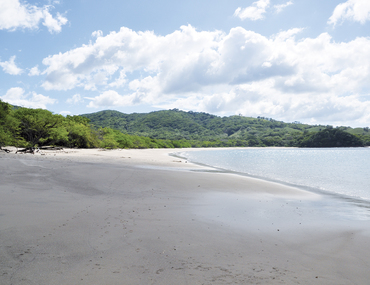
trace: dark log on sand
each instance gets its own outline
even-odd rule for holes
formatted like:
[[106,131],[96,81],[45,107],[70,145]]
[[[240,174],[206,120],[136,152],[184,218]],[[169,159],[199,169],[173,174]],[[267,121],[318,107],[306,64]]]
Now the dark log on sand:
[[61,147],[45,146],[43,147],[39,147],[40,150],[63,150],[63,148]]
[[34,154],[35,150],[35,148],[31,147],[27,147],[29,148],[20,149],[15,152],[17,155],[18,151],[20,153],[30,153]]

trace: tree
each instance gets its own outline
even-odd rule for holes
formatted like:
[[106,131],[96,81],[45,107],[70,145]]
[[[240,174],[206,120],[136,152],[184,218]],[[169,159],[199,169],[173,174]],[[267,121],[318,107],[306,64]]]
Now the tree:
[[66,119],[61,115],[54,115],[49,111],[41,109],[37,109],[19,108],[14,113],[15,118],[19,119],[20,136],[27,141],[27,146],[32,149],[36,146],[41,146],[49,144],[53,144],[58,141],[68,141],[68,133],[62,123]]
[[330,128],[326,128],[316,133],[311,134],[303,138],[299,144],[300,147],[357,147],[364,146],[363,140],[354,135],[339,129]]
[[115,133],[113,129],[109,128],[100,128],[98,132],[99,133],[100,143],[100,147],[109,149],[118,148],[119,145],[115,138]]
[[19,121],[15,118],[13,117],[13,113],[12,109],[10,105],[0,100],[0,148],[3,146],[8,145],[12,145],[16,143],[16,139],[18,131]]
[[68,133],[68,140],[64,144],[70,147],[85,148],[98,147],[99,143],[97,137],[96,131],[94,131],[89,123],[90,120],[84,117],[78,116],[70,116],[68,115],[64,123],[66,129]]

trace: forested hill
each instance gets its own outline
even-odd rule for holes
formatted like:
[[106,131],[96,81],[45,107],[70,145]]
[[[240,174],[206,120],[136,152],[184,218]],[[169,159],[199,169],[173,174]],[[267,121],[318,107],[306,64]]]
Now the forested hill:
[[252,118],[240,116],[221,117],[205,113],[189,112],[180,111],[176,109],[172,110],[153,112],[145,114],[125,114],[115,111],[105,111],[79,116],[63,116],[59,114],[54,114],[47,110],[16,107],[0,100],[0,150],[5,146],[9,145],[26,148],[22,151],[34,152],[36,148],[51,146],[82,148],[98,147],[103,148],[168,148],[201,147],[261,146],[329,147],[345,147],[370,146],[370,134],[368,128],[360,128],[321,126],[311,126],[297,122],[293,123],[286,123],[266,118]]
[[90,119],[90,123],[96,127],[107,127],[118,130],[125,134],[149,137],[154,139],[175,140],[188,140],[192,146],[324,146],[329,147],[352,146],[370,145],[370,133],[368,128],[334,127],[330,126],[302,124],[298,122],[286,123],[268,118],[259,117],[255,118],[240,116],[221,117],[201,112],[186,112],[175,109],[172,110],[158,111],[148,113],[142,113],[126,114],[110,110],[81,115]]

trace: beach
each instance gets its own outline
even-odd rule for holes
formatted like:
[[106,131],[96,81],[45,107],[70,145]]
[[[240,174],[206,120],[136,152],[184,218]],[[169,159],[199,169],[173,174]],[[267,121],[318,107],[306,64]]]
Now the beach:
[[42,151],[34,155],[28,154],[0,153],[0,284],[160,284],[367,284],[370,277],[369,221],[334,214],[344,202],[293,187],[226,172],[189,162],[182,158],[168,155],[181,150],[166,149],[125,150],[66,149],[53,151]]

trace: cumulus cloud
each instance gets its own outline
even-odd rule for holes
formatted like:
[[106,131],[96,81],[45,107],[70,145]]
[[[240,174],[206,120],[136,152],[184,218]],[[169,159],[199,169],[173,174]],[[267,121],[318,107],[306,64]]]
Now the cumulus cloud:
[[59,33],[64,25],[68,22],[67,18],[62,15],[58,12],[54,17],[49,11],[54,7],[49,5],[39,7],[23,2],[22,3],[18,0],[2,0],[0,3],[0,30],[4,29],[7,30],[13,31],[19,28],[22,29],[38,29],[40,22],[46,27],[50,33]]
[[253,3],[252,4],[252,5],[246,8],[240,8],[242,7],[237,8],[234,14],[235,17],[239,17],[242,20],[248,19],[254,21],[259,20],[264,18],[264,14],[266,13],[266,9],[268,8],[270,4],[270,0],[259,0]]
[[15,63],[15,60],[16,56],[11,56],[13,57],[10,57],[9,61],[0,62],[0,66],[2,67],[4,72],[9,74],[12,75],[20,75],[23,71],[23,70],[17,67]]
[[[161,85],[160,90],[165,93],[172,93],[187,92],[201,87],[205,85],[248,81],[270,76],[280,68],[288,72],[290,67],[283,61],[284,55],[274,56],[269,39],[258,34],[241,28],[234,28],[227,34],[218,31],[210,32],[199,32],[191,26],[183,26],[180,30],[166,36],[157,36],[150,32],[136,32],[123,27],[118,33],[114,32],[104,37],[100,37],[93,43],[69,51],[45,58],[42,62],[48,67],[45,71],[46,80],[42,85],[48,90],[68,90],[77,87],[83,87],[88,90],[95,90],[100,85],[123,86],[127,81],[125,74],[140,70],[142,75],[146,75],[141,82],[148,84],[147,76],[151,76],[156,83]],[[252,70],[260,68],[260,73],[256,75]]]
[[71,112],[69,111],[62,111],[60,112],[59,113],[59,114],[64,116],[71,115]]
[[88,106],[89,107],[104,107],[119,106],[123,106],[128,105],[131,103],[129,102],[125,103],[125,96],[119,95],[116,91],[112,90],[109,90],[94,98],[86,97],[86,99],[90,99],[91,101]]
[[96,31],[95,30],[92,34],[92,37],[96,37],[97,38],[103,36],[103,32],[100,30]]
[[27,74],[30,76],[36,76],[40,75],[40,72],[38,68],[38,65],[30,69],[29,73]]
[[[152,102],[154,101],[148,100],[148,97],[144,96],[139,92],[134,92],[130,94],[122,95],[121,95],[117,92],[113,90],[109,90],[104,92],[98,96],[94,97],[84,97],[87,99],[91,100],[87,107],[91,108],[112,107],[117,107],[130,106],[142,103]],[[141,99],[146,98],[143,100]]]
[[[145,73],[157,73],[161,69],[166,70],[177,69],[179,65],[175,66],[170,62],[182,62],[183,65],[194,60],[193,55],[197,56],[203,49],[207,48],[207,53],[217,43],[213,41],[218,38],[221,32],[197,32],[192,26],[183,26],[180,30],[166,36],[157,36],[152,32],[135,32],[125,27],[121,28],[119,32],[113,32],[104,37],[98,37],[95,42],[67,52],[51,56],[43,60],[43,64],[48,66],[44,73],[46,74],[46,80],[43,85],[47,89],[66,90],[81,86],[88,90],[94,90],[100,85],[104,85],[108,82],[120,85],[124,84],[126,74],[137,70],[141,70]],[[208,55],[204,54],[204,60],[209,61]],[[183,58],[178,58],[184,54],[189,54]],[[117,71],[120,71],[118,76]]]
[[176,108],[187,110],[199,111],[222,115],[227,115],[231,113],[255,117],[260,116],[272,118],[289,122],[297,120],[313,124],[322,124],[343,125],[344,121],[347,125],[358,126],[367,126],[370,118],[370,101],[363,102],[358,96],[354,95],[343,97],[336,96],[335,92],[323,93],[318,94],[310,93],[301,94],[297,97],[295,94],[287,93],[275,89],[273,81],[267,80],[260,83],[247,84],[233,87],[229,92],[219,92],[203,95],[197,93],[185,98],[180,98],[173,102],[155,106],[169,109]]
[[294,28],[286,31],[282,31],[272,37],[273,38],[278,42],[286,41],[290,40],[294,40],[295,35],[303,31],[305,29],[301,28]]
[[240,27],[231,29],[228,33],[217,31],[198,31],[191,26],[184,26],[179,30],[165,36],[159,36],[151,32],[135,32],[127,28],[99,37],[93,42],[66,52],[47,57],[42,61],[46,66],[44,88],[52,90],[67,90],[79,87],[100,92],[98,96],[89,98],[88,107],[97,108],[146,104],[158,107],[167,107],[209,112],[221,114],[230,112],[253,116],[265,116],[288,121],[301,120],[316,116],[326,116],[328,121],[349,118],[348,112],[357,116],[357,122],[363,122],[370,112],[368,101],[358,98],[370,94],[370,61],[370,38],[359,38],[349,42],[334,42],[328,33],[324,33],[315,38],[296,39],[295,35],[303,29],[293,29],[281,32],[268,38],[259,34]]
[[84,101],[81,96],[80,94],[76,94],[74,95],[70,98],[69,98],[65,101],[69,104],[78,104],[84,102]]
[[34,108],[38,108],[47,109],[46,105],[51,105],[58,101],[47,96],[33,92],[29,94],[25,94],[25,92],[23,88],[18,87],[14,87],[9,89],[4,96],[0,97],[1,99],[2,100],[11,104],[23,107]]
[[363,24],[370,19],[370,1],[366,0],[348,0],[347,2],[337,5],[333,12],[332,16],[329,18],[328,23],[334,26],[339,22],[341,23],[346,20],[354,21]]
[[293,2],[291,1],[289,1],[284,4],[282,4],[274,5],[274,9],[276,10],[276,13],[280,13],[281,12],[287,7],[293,4]]

